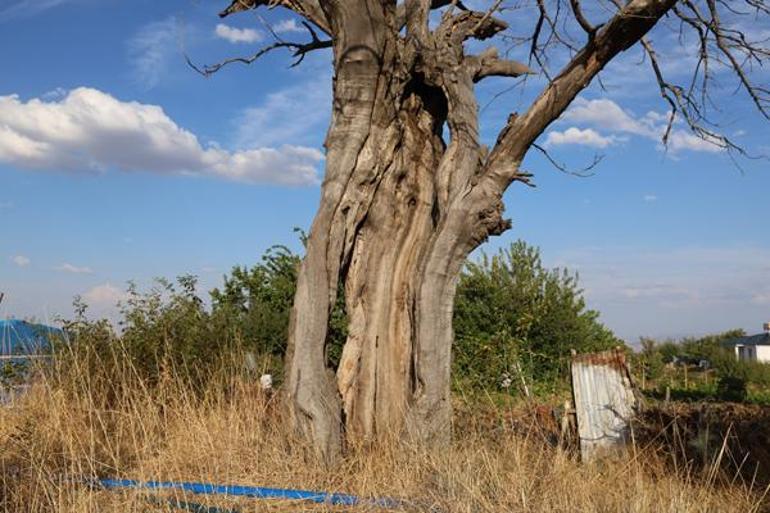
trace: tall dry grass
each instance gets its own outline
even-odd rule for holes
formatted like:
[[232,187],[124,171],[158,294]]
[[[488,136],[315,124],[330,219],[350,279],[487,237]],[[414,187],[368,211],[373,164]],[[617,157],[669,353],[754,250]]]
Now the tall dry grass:
[[[240,484],[347,492],[363,496],[407,497],[412,503],[406,510],[461,512],[687,512],[761,511],[759,492],[742,485],[727,486],[706,472],[674,472],[657,456],[640,449],[631,461],[584,466],[547,444],[535,433],[491,432],[476,426],[482,423],[465,422],[452,446],[426,451],[402,442],[352,450],[339,467],[328,470],[314,460],[312,453],[290,434],[277,402],[266,399],[247,376],[228,364],[200,389],[179,373],[168,369],[152,384],[141,378],[125,356],[118,351],[106,358],[65,357],[39,377],[30,391],[10,406],[0,408],[0,505],[3,512],[127,512],[172,511],[148,500],[149,492],[100,490],[86,485],[83,479],[98,476]],[[240,500],[224,497],[175,495],[178,499],[248,511],[327,511],[323,506],[276,501]]]

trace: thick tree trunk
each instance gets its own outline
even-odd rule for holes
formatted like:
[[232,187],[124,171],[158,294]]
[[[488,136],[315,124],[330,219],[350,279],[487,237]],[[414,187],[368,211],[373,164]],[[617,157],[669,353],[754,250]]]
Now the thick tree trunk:
[[[450,425],[449,377],[452,336],[452,308],[457,276],[466,255],[479,242],[469,236],[467,210],[452,209],[452,182],[471,175],[479,160],[474,117],[464,129],[467,149],[454,142],[449,149],[441,138],[450,110],[444,90],[429,83],[417,68],[406,63],[396,33],[383,24],[345,33],[352,41],[336,42],[335,112],[327,140],[327,167],[320,209],[312,226],[298,284],[291,325],[288,384],[294,421],[330,462],[339,454],[343,440],[358,442],[408,432],[423,439],[448,440]],[[344,285],[345,301],[349,318],[349,334],[336,375],[325,366],[324,349],[329,314],[341,281]],[[472,93],[470,74],[462,80]],[[469,108],[476,111],[472,95]]]
[[[343,431],[347,440],[355,443],[404,433],[407,428],[417,436],[446,441],[449,435],[449,383],[452,305],[457,275],[468,248],[449,258],[436,248],[446,237],[439,237],[446,224],[439,207],[436,175],[447,147],[440,136],[447,116],[442,93],[416,80],[406,80],[376,100],[377,105],[391,105],[391,109],[374,107],[366,127],[367,137],[355,138],[345,129],[339,155],[333,150],[342,120],[336,118],[328,139],[327,176],[335,176],[348,161],[353,163],[350,175],[342,184],[330,179],[324,185],[322,205],[309,235],[307,254],[301,270],[292,321],[289,381],[298,427],[312,437],[325,456],[333,460],[341,447]],[[335,377],[324,365],[323,353],[329,312],[335,301],[339,281],[344,284],[349,333]]]
[[[449,2],[424,0],[406,0],[400,4],[378,0],[336,1],[288,0],[282,4],[299,11],[333,37],[335,78],[332,122],[326,140],[327,156],[321,203],[309,235],[306,256],[300,269],[290,329],[287,374],[288,401],[295,428],[310,439],[329,464],[338,458],[345,443],[407,435],[422,441],[448,441],[451,427],[450,382],[453,304],[458,274],[467,255],[490,235],[501,233],[511,225],[502,218],[502,194],[512,181],[525,180],[518,167],[528,148],[612,57],[640,38],[674,4],[675,0],[632,0],[598,31],[521,117],[511,114],[491,153],[479,144],[478,111],[472,84],[490,75],[517,76],[529,71],[523,64],[499,58],[493,47],[476,56],[464,54],[464,40],[489,38],[507,26],[488,13],[447,10],[435,30],[428,30],[428,12]],[[325,354],[329,317],[342,283],[349,320],[349,333],[338,369],[328,369]],[[310,48],[320,43],[314,32]]]

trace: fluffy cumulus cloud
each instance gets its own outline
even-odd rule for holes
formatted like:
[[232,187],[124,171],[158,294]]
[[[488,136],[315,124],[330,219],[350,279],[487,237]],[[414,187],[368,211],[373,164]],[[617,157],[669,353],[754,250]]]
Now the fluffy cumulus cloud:
[[[589,100],[579,97],[561,117],[560,122],[574,125],[563,131],[553,130],[547,134],[546,145],[570,144],[601,148],[627,140],[627,136],[638,136],[661,143],[668,123],[668,115],[652,111],[648,112],[642,116],[636,116],[620,107],[617,103],[609,99],[599,99]],[[671,132],[668,142],[668,150],[674,153],[684,150],[704,152],[719,152],[724,150],[718,139],[706,140],[693,134],[684,128],[675,126]]]
[[295,19],[284,19],[273,25],[272,28],[275,33],[282,33],[303,32],[307,30],[297,23]]
[[216,25],[215,32],[216,36],[232,43],[252,43],[260,41],[263,39],[263,35],[257,30],[249,28],[241,29],[233,27],[221,23]]
[[0,161],[22,168],[73,171],[87,170],[101,172],[113,169],[171,174],[204,175],[251,183],[271,183],[289,185],[304,185],[317,183],[316,167],[323,159],[322,152],[312,148],[285,145],[277,148],[267,147],[228,151],[217,146],[204,147],[193,133],[178,126],[159,106],[119,100],[106,93],[90,88],[77,88],[59,100],[46,101],[37,98],[24,102],[17,95],[0,96]]
[[91,274],[94,272],[91,268],[84,266],[78,266],[68,263],[63,263],[56,267],[55,270],[68,273],[75,274]]
[[27,257],[23,255],[16,255],[11,258],[11,260],[16,266],[21,267],[25,267],[29,266],[31,262],[30,258]]
[[580,129],[575,127],[571,127],[562,132],[554,130],[548,133],[545,145],[547,147],[570,144],[574,144],[597,148],[605,148],[616,142],[616,137],[610,136],[603,136],[593,129]]
[[120,301],[126,298],[126,293],[119,288],[109,283],[106,283],[96,286],[83,293],[82,297],[89,306],[95,307],[98,309],[113,307]]
[[614,101],[606,99],[587,100],[579,97],[560,119],[568,122],[592,126],[596,128],[608,131],[632,134],[644,136],[657,136],[656,124],[664,119],[657,113],[651,112],[641,118],[636,118],[624,110]]

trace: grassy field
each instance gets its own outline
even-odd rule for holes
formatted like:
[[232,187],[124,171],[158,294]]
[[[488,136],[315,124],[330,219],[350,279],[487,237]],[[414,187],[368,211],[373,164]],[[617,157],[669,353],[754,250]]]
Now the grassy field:
[[[291,437],[276,397],[270,401],[240,373],[223,372],[203,389],[195,390],[173,372],[165,372],[158,383],[146,383],[118,356],[103,365],[80,365],[74,359],[39,378],[32,390],[10,407],[0,407],[0,510],[7,512],[133,512],[172,511],[170,507],[149,499],[149,492],[100,490],[84,485],[83,478],[115,476],[144,480],[154,479],[268,486],[345,492],[365,496],[389,496],[409,499],[408,511],[488,512],[739,512],[762,511],[763,488],[744,480],[734,480],[718,471],[718,463],[701,467],[671,464],[671,458],[653,446],[636,446],[629,461],[584,465],[552,445],[542,434],[538,418],[525,408],[497,413],[465,403],[459,404],[455,441],[451,446],[427,451],[415,448],[403,441],[372,447],[351,448],[343,464],[331,470],[318,464],[304,445]],[[222,497],[169,495],[154,495],[250,512],[263,511],[328,511],[328,507],[279,501],[235,500]],[[514,430],[509,419],[518,419]]]

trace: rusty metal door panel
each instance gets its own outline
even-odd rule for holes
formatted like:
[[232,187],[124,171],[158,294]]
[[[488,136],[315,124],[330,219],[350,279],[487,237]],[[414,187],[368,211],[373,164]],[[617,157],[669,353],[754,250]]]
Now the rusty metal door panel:
[[602,456],[624,450],[631,437],[630,422],[637,408],[637,403],[624,354],[619,348],[605,352],[573,356],[571,370],[576,415],[582,461],[590,461]]

